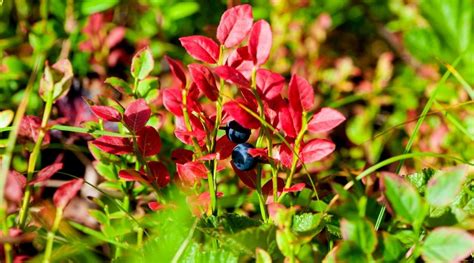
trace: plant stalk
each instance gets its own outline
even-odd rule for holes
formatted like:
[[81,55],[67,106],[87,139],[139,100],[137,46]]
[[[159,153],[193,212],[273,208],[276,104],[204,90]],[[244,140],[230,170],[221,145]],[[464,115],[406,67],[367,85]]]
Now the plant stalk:
[[47,236],[47,240],[44,257],[43,262],[44,263],[49,263],[51,262],[51,258],[54,241],[55,236],[60,224],[62,218],[63,212],[63,208],[59,207],[56,209],[56,213],[52,228],[51,229],[48,233]]
[[53,95],[52,90],[48,95],[44,111],[40,129],[39,133],[32,152],[29,159],[27,170],[27,176],[25,193],[23,197],[22,204],[20,211],[19,219],[19,223],[20,228],[24,228],[26,221],[27,213],[29,206],[32,188],[29,183],[33,178],[34,170],[35,172],[36,163],[40,154],[42,143],[46,134],[47,130],[47,126],[51,113],[53,102]]

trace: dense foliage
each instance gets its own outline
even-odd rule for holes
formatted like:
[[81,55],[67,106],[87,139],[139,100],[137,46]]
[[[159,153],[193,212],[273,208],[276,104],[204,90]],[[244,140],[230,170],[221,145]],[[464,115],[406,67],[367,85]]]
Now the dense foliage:
[[454,262],[474,259],[474,151],[470,149],[474,139],[474,6],[470,0],[424,0],[252,1],[247,4],[214,1],[108,0],[104,1],[42,0],[37,3],[0,0],[0,213],[2,262],[100,262],[104,261],[131,262]]

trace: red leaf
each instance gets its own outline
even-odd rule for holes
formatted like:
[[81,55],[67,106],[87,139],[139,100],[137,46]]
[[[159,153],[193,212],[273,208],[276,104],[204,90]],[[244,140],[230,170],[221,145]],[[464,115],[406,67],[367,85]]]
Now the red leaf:
[[238,71],[230,66],[224,65],[225,66],[220,66],[216,68],[215,69],[215,73],[220,77],[229,83],[237,85],[241,87],[250,87],[250,82]]
[[191,131],[188,130],[185,124],[183,117],[175,117],[175,130],[174,132],[176,137],[184,143],[190,145],[194,144],[192,138],[195,138],[198,142],[200,146],[204,145],[207,134],[204,129],[200,121],[197,117],[193,115],[188,115],[191,122]]
[[202,65],[198,64],[190,64],[188,66],[190,73],[191,77],[196,85],[210,100],[215,101],[219,98],[219,91],[216,85],[216,82],[214,76],[210,70],[206,67]]
[[131,169],[127,169],[125,170],[121,170],[118,175],[119,177],[120,178],[126,181],[136,182],[147,183],[147,181],[144,177],[145,175],[135,170]]
[[[268,195],[273,195],[273,182],[274,181],[270,180],[262,186],[262,190],[263,194]],[[280,193],[281,193],[284,188],[285,184],[284,180],[283,179],[278,177],[277,180],[277,192]]]
[[290,81],[288,92],[288,98],[291,106],[295,112],[309,111],[313,107],[314,103],[314,91],[312,87],[307,80],[297,75],[293,75]]
[[230,141],[226,135],[223,136],[217,140],[216,145],[216,152],[219,153],[221,161],[222,160],[227,158],[230,156],[231,156],[233,149],[236,145],[234,142]]
[[226,65],[227,65],[239,71],[242,75],[248,79],[252,78],[251,77],[251,74],[254,66],[250,55],[248,50],[248,46],[244,46],[236,49],[232,52],[230,54],[228,58],[227,57]]
[[[282,164],[286,167],[289,168],[292,166],[293,156],[293,152],[286,144],[282,143],[280,146],[279,153],[279,159]],[[293,148],[294,146],[292,142],[291,141],[290,144]],[[290,138],[286,138],[287,140]]]
[[96,146],[103,151],[104,151],[111,154],[116,154],[118,155],[125,154],[133,152],[133,147],[130,141],[130,139],[121,137],[103,136],[91,142]]
[[242,99],[235,99],[237,100],[230,101],[224,104],[223,108],[226,113],[228,114],[235,120],[244,127],[250,129],[256,129],[260,127],[260,123],[258,119],[255,118],[240,106],[238,105],[241,104],[246,107],[253,111],[254,113],[258,114],[256,108],[252,107]]
[[259,69],[256,73],[256,80],[257,88],[259,92],[261,97],[265,100],[270,101],[280,95],[285,83],[285,79],[280,74],[274,73],[268,70],[264,69]]
[[267,158],[268,156],[268,150],[265,148],[252,148],[247,150],[248,154],[252,156],[252,157],[256,157]]
[[180,148],[173,150],[171,154],[171,158],[175,163],[184,164],[184,163],[192,161],[193,155],[194,154],[192,151],[185,149]]
[[217,30],[217,38],[221,44],[225,46],[226,48],[230,48],[240,44],[242,40],[246,37],[250,30],[252,26],[253,20],[252,9],[250,5],[246,4],[233,7],[224,12],[222,16],[219,24]]
[[328,140],[320,139],[313,139],[307,143],[303,146],[300,153],[300,157],[305,164],[321,160],[322,159],[330,154],[335,150],[335,146],[334,143]]
[[117,122],[121,121],[122,117],[119,111],[112,107],[106,106],[91,106],[91,109],[95,115],[96,115],[100,118],[106,121]]
[[185,88],[187,80],[186,79],[186,74],[183,66],[181,62],[173,59],[167,56],[165,56],[165,58],[167,61],[170,67],[170,69],[175,78],[181,83],[181,88]]
[[74,179],[64,184],[57,189],[53,197],[53,201],[56,207],[62,209],[69,203],[81,188],[83,184],[84,180],[82,179]]
[[331,130],[336,127],[343,122],[346,118],[339,112],[333,109],[329,108],[322,108],[318,113],[314,114],[312,118],[308,124],[308,130],[312,131],[313,132],[326,132]]
[[196,161],[205,161],[216,160],[220,160],[220,157],[219,153],[210,153],[205,155],[204,155],[196,159]]
[[[41,120],[39,117],[35,116],[24,116],[21,121],[19,129],[18,135],[25,138],[30,139],[35,142],[37,141],[41,127]],[[43,140],[43,145],[49,144],[50,140],[50,136],[48,131],[45,136]]]
[[211,38],[206,37],[197,35],[198,36],[193,36],[183,37],[179,38],[182,46],[186,49],[187,53],[191,55],[194,58],[201,61],[213,64],[217,63],[219,59],[219,54],[220,52],[218,44],[214,42]]
[[10,171],[7,176],[7,178],[5,186],[5,198],[10,201],[19,204],[22,200],[23,196],[23,192],[26,185],[26,177],[16,171]]
[[161,187],[165,187],[170,181],[170,175],[164,164],[160,162],[154,161],[148,162],[148,166],[152,174],[157,185]]
[[152,201],[147,204],[149,208],[153,211],[161,210],[162,209],[166,207],[162,204],[156,201]]
[[150,126],[146,126],[138,132],[138,134],[137,143],[141,153],[146,157],[155,155],[159,153],[162,145],[160,136],[156,129]]
[[248,44],[249,52],[252,58],[253,62],[256,66],[260,66],[266,62],[269,56],[272,45],[272,32],[269,23],[264,20],[258,20],[253,26],[251,30]]
[[250,188],[255,189],[256,187],[256,181],[257,175],[255,169],[254,169],[247,171],[242,171],[238,169],[234,166],[233,162],[231,162],[231,165],[233,169],[236,174],[244,184]]
[[305,187],[305,183],[300,183],[296,184],[288,188],[284,188],[283,191],[284,192],[297,192],[302,191]]
[[204,179],[207,178],[208,172],[208,171],[205,165],[199,162],[187,162],[189,163],[181,164],[177,164],[177,170],[179,178],[186,184],[191,185],[195,184],[195,183],[199,182],[200,179]]
[[135,132],[140,131],[145,126],[149,119],[151,115],[151,111],[144,99],[138,99],[130,104],[126,109],[124,113],[124,121],[128,128]]
[[37,183],[46,181],[47,180],[53,176],[56,173],[63,168],[63,163],[55,163],[53,164],[48,166],[40,170],[37,174],[35,179],[29,182],[29,185],[33,185]]
[[115,46],[124,38],[126,29],[123,27],[116,27],[109,32],[106,39],[106,45],[109,49]]
[[292,138],[296,138],[301,129],[302,125],[302,113],[300,112],[295,112],[292,108],[287,105],[281,107],[278,114],[279,120],[279,125],[281,129],[285,132],[286,136]]
[[182,105],[182,94],[180,89],[176,88],[169,88],[163,90],[163,103],[166,109],[172,113],[176,116],[183,116]]

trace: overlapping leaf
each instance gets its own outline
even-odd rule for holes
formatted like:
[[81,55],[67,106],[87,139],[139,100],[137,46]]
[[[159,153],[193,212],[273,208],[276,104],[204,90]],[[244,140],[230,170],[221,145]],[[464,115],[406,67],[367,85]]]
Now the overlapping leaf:
[[245,4],[233,7],[224,12],[222,16],[219,24],[217,30],[217,38],[221,44],[227,48],[231,48],[236,46],[241,43],[243,39],[247,36],[252,26],[253,20],[252,9],[250,5]]
[[135,132],[139,132],[145,126],[149,119],[151,115],[151,111],[144,99],[138,99],[130,104],[126,109],[124,113],[123,119],[128,128]]
[[259,66],[265,63],[268,59],[272,45],[272,33],[270,25],[264,20],[258,20],[253,26],[250,33],[248,46],[250,55],[251,55],[254,65]]
[[218,99],[219,93],[214,76],[210,70],[205,66],[198,64],[191,64],[188,66],[191,77],[196,85],[210,100],[215,101]]
[[313,115],[313,116],[308,124],[308,130],[314,132],[325,132],[329,131],[333,129],[343,122],[346,118],[339,112],[333,109],[329,108],[322,108],[320,111]]
[[106,121],[118,122],[121,121],[122,117],[119,111],[112,107],[107,106],[93,105],[95,106],[91,106],[91,109],[95,115],[96,115],[100,118]]
[[219,46],[211,39],[207,37],[201,36],[190,36],[186,37],[179,38],[182,46],[186,49],[187,53],[191,55],[194,58],[201,61],[213,64],[217,63],[219,59]]
[[61,209],[65,207],[74,197],[81,188],[83,184],[84,180],[82,179],[74,179],[64,184],[57,189],[53,197],[53,201],[56,207]]
[[91,143],[103,151],[112,154],[118,154],[116,155],[127,154],[133,152],[133,146],[129,138],[118,137],[106,136],[102,136]]

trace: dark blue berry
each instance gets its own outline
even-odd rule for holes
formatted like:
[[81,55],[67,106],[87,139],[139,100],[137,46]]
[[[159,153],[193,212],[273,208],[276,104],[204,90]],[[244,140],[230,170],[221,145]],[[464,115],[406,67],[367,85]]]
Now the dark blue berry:
[[248,152],[249,149],[254,148],[254,146],[248,143],[242,143],[234,147],[232,154],[232,161],[234,165],[238,170],[243,171],[247,171],[253,169],[256,165],[258,160],[250,155]]
[[230,121],[227,125],[226,129],[226,133],[229,140],[237,144],[244,143],[248,140],[251,134],[251,130],[241,126],[238,122],[234,121]]

